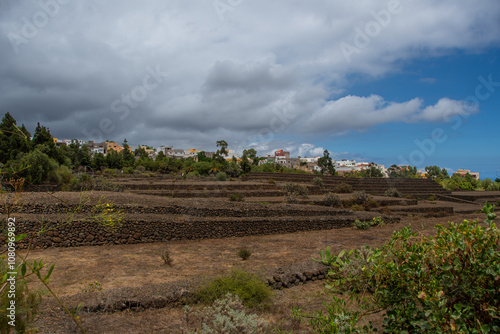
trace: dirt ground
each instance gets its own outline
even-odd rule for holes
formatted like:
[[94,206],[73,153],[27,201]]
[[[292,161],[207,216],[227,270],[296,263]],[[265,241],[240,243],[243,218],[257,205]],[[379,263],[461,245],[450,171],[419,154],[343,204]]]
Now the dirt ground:
[[[336,252],[368,245],[379,245],[388,239],[392,232],[406,225],[411,225],[423,235],[433,235],[436,223],[444,224],[449,221],[482,218],[478,213],[439,218],[407,217],[400,224],[386,225],[365,231],[349,228],[278,235],[258,236],[212,240],[180,241],[163,243],[69,248],[55,248],[43,250],[36,250],[31,253],[31,259],[42,259],[47,263],[56,265],[50,284],[59,296],[70,296],[81,292],[86,282],[99,282],[103,288],[103,292],[124,287],[137,288],[155,284],[176,283],[196,277],[209,277],[222,274],[234,267],[256,272],[261,272],[290,265],[312,262],[311,257],[318,257],[318,251],[329,246]],[[89,333],[180,333],[183,322],[183,311],[178,307],[138,312],[118,312],[110,314],[81,314],[82,322]],[[315,282],[279,291],[275,297],[275,306],[261,315],[274,325],[287,330],[295,328],[293,332],[308,331],[304,324],[298,327],[291,319],[290,307],[294,305],[307,305],[306,301],[322,291],[323,282]],[[72,327],[63,327],[59,332],[60,321],[69,322],[69,318],[60,311],[55,314],[45,308],[40,315],[38,323],[42,333],[63,333]],[[172,267],[164,265],[159,253],[164,249],[168,249],[173,259]],[[242,261],[236,254],[243,245],[253,253],[247,261]],[[308,309],[321,309],[321,301],[327,296],[312,302]],[[87,295],[81,293],[80,298],[84,301]]]

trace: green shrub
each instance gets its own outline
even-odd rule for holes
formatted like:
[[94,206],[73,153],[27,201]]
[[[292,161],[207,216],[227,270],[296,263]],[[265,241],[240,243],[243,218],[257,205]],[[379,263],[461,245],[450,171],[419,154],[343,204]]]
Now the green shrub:
[[220,172],[216,174],[216,180],[219,181],[226,181],[227,177],[226,173],[222,172]]
[[191,179],[197,178],[201,176],[200,175],[198,171],[191,171],[193,172],[188,172],[186,176],[186,178]]
[[356,219],[354,223],[354,228],[364,230],[368,230],[371,226],[370,222],[368,221],[361,221],[358,219]]
[[8,162],[7,167],[3,171],[17,171],[15,176],[11,174],[11,177],[24,177],[29,183],[38,184],[46,180],[50,172],[57,169],[58,163],[42,151],[44,147],[37,147],[36,149],[28,153],[20,153],[16,159]]
[[253,274],[240,270],[235,269],[228,274],[217,278],[200,287],[198,291],[194,292],[196,297],[203,302],[207,303],[211,303],[229,293],[238,295],[239,297],[247,307],[254,308],[266,308],[270,305],[272,294],[272,290],[260,278]]
[[144,173],[146,171],[146,167],[142,166],[143,165],[139,165],[135,167],[135,172],[138,173]]
[[304,185],[302,185],[290,182],[287,182],[283,184],[282,183],[281,187],[284,193],[284,198],[285,202],[292,204],[298,202],[298,196],[303,196],[301,197],[307,198],[308,190]]
[[355,191],[351,197],[351,200],[356,204],[362,205],[366,203],[367,203],[370,198],[370,196],[364,191]]
[[70,182],[70,186],[72,190],[80,191],[83,190],[90,190],[92,187],[93,183],[92,178],[87,174],[83,174],[83,173],[73,178]]
[[[17,279],[13,286],[15,290],[13,298],[8,297],[11,293],[9,280],[2,284],[8,284],[0,292],[0,333],[11,333],[15,329],[17,333],[24,333],[29,331],[31,322],[33,323],[37,315],[39,307],[42,301],[41,294],[39,290],[28,289],[28,284],[26,279]],[[0,258],[0,277],[2,277],[11,271],[8,266],[6,255],[2,255]],[[11,300],[15,300],[15,307],[14,311],[15,317],[14,327],[9,324],[12,320],[9,316],[12,312],[6,309],[11,306],[10,304]],[[22,275],[20,272],[18,278]],[[10,277],[8,274],[6,278]]]
[[264,320],[259,318],[257,315],[249,313],[238,296],[229,293],[217,300],[211,305],[193,313],[191,306],[185,306],[184,309],[187,328],[187,334],[194,334],[198,333],[209,334],[262,334],[268,332],[269,324]]
[[314,177],[312,181],[313,185],[315,185],[319,187],[323,187],[324,185],[323,179],[319,177]]
[[269,179],[268,178],[267,183],[275,185],[276,183],[277,182],[273,179]]
[[251,255],[252,253],[248,249],[243,247],[239,250],[238,255],[243,261],[247,260]]
[[129,175],[134,174],[135,171],[133,167],[124,167],[123,170],[123,174],[125,174]]
[[[346,265],[355,260],[352,251],[342,256],[333,256],[328,252],[320,252],[322,263],[331,267],[329,275],[335,279],[330,286],[336,292],[341,290],[351,294],[360,313],[350,313],[351,319],[345,332],[357,333],[361,330],[357,322],[372,310],[383,312],[384,333],[500,333],[500,299],[498,295],[500,287],[500,254],[499,250],[500,232],[493,221],[496,217],[493,206],[486,203],[482,211],[488,216],[483,225],[478,221],[436,225],[437,234],[432,237],[425,237],[416,232],[410,227],[405,227],[394,233],[389,241],[381,247],[372,248],[371,253],[367,258],[365,268],[355,274],[346,276],[341,274]],[[325,333],[327,329],[338,329],[340,323],[335,322],[337,315],[329,312],[326,316],[322,313],[316,316],[317,332]],[[371,292],[366,300],[356,299],[361,286],[363,291]],[[328,311],[337,307],[339,298],[333,295],[333,302],[327,307]]]
[[365,201],[364,208],[368,210],[372,208],[376,208],[380,206],[380,204],[372,198],[370,196],[366,202]]
[[392,187],[392,188],[387,189],[384,193],[385,196],[390,197],[400,198],[404,196],[403,195],[397,188]]
[[65,184],[69,184],[73,177],[72,173],[67,166],[61,165],[56,169],[49,172],[48,176],[49,182],[59,185]]
[[297,195],[298,196],[302,196],[306,197],[308,194],[308,190],[306,186],[295,183],[289,182],[285,182],[281,187],[283,191],[287,194],[291,194],[293,193]]
[[352,211],[364,211],[366,210],[364,206],[363,205],[355,204],[350,207]]
[[383,221],[381,217],[379,216],[377,217],[375,217],[368,221],[360,221],[358,218],[354,223],[354,228],[365,230],[367,230],[373,226],[379,226],[383,224]]
[[341,183],[341,184],[335,187],[335,193],[352,193],[353,191],[353,187],[349,184],[345,183]]
[[342,201],[339,195],[330,192],[325,195],[324,200],[325,205],[335,207],[339,207],[342,205]]
[[378,216],[373,218],[372,219],[370,222],[371,226],[381,226],[383,223],[382,217]]
[[432,194],[431,194],[428,199],[429,201],[433,201],[437,200],[436,196]]
[[92,190],[103,191],[109,191],[118,192],[123,191],[123,187],[106,178],[103,177],[93,178]]
[[104,169],[102,173],[103,173],[104,176],[111,177],[117,177],[118,174],[116,169],[112,169],[109,168],[105,169]]
[[240,202],[244,201],[244,198],[242,194],[240,193],[236,194],[230,194],[229,196],[229,200],[231,201],[235,201]]
[[284,201],[289,204],[294,204],[298,203],[298,197],[296,193],[286,193],[284,197]]

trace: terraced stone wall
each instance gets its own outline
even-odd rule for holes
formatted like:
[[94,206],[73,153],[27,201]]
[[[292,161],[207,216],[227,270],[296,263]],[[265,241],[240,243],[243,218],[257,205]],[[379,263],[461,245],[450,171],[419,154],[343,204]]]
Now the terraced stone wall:
[[[352,225],[356,217],[311,217],[275,218],[271,217],[257,219],[233,220],[229,219],[219,220],[200,219],[194,220],[164,222],[144,221],[127,221],[115,232],[111,232],[94,222],[76,222],[62,226],[60,222],[45,223],[44,229],[54,229],[34,238],[33,247],[37,248],[58,247],[71,247],[101,245],[126,244],[157,242],[163,242],[179,240],[211,239],[237,237],[253,235],[263,235],[289,233],[301,231],[323,230],[353,226]],[[39,231],[41,226],[38,221],[23,221],[19,220],[16,227],[19,234]],[[396,218],[384,217],[384,222],[393,223],[400,221]],[[24,240],[18,244],[18,248],[26,248],[28,240]]]

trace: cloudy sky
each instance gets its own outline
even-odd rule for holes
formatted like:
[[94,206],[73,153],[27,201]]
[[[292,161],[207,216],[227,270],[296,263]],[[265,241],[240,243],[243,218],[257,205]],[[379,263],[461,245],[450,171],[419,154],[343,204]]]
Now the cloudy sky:
[[353,158],[387,164],[437,165],[451,169],[468,168],[481,172],[481,177],[500,177],[500,2],[496,0],[380,0],[327,1],[263,0],[86,0],[0,0],[0,113],[9,112],[32,132],[38,121],[49,127],[54,137],[122,141],[125,137],[130,144],[171,145],[177,148],[215,150],[215,141],[225,139],[235,151],[254,146],[261,156],[280,148],[291,150],[293,155],[314,156],[327,149],[338,159]]

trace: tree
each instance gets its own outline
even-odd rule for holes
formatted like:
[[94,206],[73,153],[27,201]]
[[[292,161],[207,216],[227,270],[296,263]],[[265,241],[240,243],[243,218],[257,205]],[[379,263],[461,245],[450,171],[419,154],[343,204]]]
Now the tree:
[[227,142],[223,140],[221,140],[216,142],[216,146],[220,148],[220,149],[216,151],[221,155],[227,156],[228,154],[227,148],[228,146]]
[[219,147],[214,156],[214,159],[218,162],[224,166],[226,166],[226,162],[225,158],[228,156],[228,152],[227,149],[228,145],[226,141],[222,140],[216,142],[217,147]]
[[198,161],[199,162],[205,161],[210,162],[213,160],[205,155],[205,151],[202,151],[197,153]]
[[409,166],[401,167],[396,165],[392,165],[388,170],[390,179],[391,178],[405,178],[412,177],[416,176],[417,172],[417,168],[415,167]]
[[135,162],[135,158],[133,153],[131,151],[126,139],[124,139],[124,141],[122,145],[125,148],[120,152],[124,167],[129,167],[133,166]]
[[142,147],[138,148],[134,151],[134,153],[135,157],[144,158],[148,158],[149,156],[146,150]]
[[40,145],[35,149],[28,153],[20,153],[17,159],[9,161],[9,170],[16,172],[16,175],[20,177],[24,177],[29,183],[38,184],[47,179],[49,172],[56,169],[58,165],[56,161],[52,159],[41,150],[46,145]]
[[425,169],[426,172],[428,177],[434,179],[438,181],[443,180],[451,178],[450,177],[446,169],[444,168],[442,169],[435,165],[431,166],[426,166]]
[[250,159],[252,160],[252,164],[254,165],[258,165],[259,161],[259,160],[257,157],[257,152],[255,149],[251,148],[247,150],[245,150],[243,151],[243,155],[245,155]]
[[158,161],[162,161],[166,159],[167,158],[163,151],[160,151],[157,155],[155,160]]
[[101,167],[106,167],[106,160],[103,154],[101,153],[95,153],[91,161],[91,166],[95,171],[99,171],[103,168]]
[[359,176],[364,177],[381,177],[385,176],[383,174],[377,166],[372,162],[369,169],[364,170],[359,173]]
[[55,144],[52,136],[49,129],[44,126],[42,126],[38,122],[34,133],[31,142],[31,146],[33,150],[40,145],[45,145],[49,149],[45,153],[51,158],[57,161],[61,164],[65,164],[65,157],[60,150],[58,150]]
[[246,174],[250,172],[251,170],[251,165],[248,158],[246,149],[243,153],[242,159],[240,163],[240,167],[242,170],[242,172]]
[[7,161],[15,159],[19,153],[26,153],[30,151],[30,147],[29,142],[30,134],[23,125],[19,128],[16,124],[16,121],[8,111],[3,118],[0,124],[0,163],[6,163]]
[[106,164],[108,168],[117,169],[122,169],[124,165],[123,159],[122,157],[117,151],[113,150],[109,150],[105,157]]
[[335,175],[335,168],[334,168],[332,160],[329,154],[328,150],[324,150],[323,157],[319,158],[318,161],[318,165],[321,169],[321,174],[323,174],[326,172],[330,173],[331,175]]

